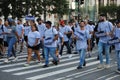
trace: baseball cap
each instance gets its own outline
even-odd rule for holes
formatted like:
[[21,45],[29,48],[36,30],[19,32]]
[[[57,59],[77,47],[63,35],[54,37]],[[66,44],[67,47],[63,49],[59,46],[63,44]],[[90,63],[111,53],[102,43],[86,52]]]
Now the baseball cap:
[[64,20],[62,20],[61,19],[60,24],[65,24]]

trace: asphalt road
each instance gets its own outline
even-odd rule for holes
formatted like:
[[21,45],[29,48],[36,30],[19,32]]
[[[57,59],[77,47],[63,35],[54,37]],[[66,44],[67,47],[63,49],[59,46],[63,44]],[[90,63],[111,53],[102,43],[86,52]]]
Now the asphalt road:
[[[43,63],[39,64],[35,61],[31,61],[31,65],[29,67],[25,67],[22,65],[26,62],[27,52],[26,54],[26,49],[25,47],[23,52],[19,54],[19,53],[17,54],[19,59],[18,60],[17,62],[10,62],[7,64],[3,63],[3,62],[5,58],[0,59],[0,80],[120,80],[120,74],[117,73],[116,70],[117,69],[116,64],[116,60],[115,54],[113,49],[112,53],[110,54],[111,56],[111,67],[108,69],[97,69],[97,65],[99,64],[99,60],[95,59],[97,58],[97,48],[93,50],[92,57],[88,58],[86,58],[87,64],[83,69],[77,70],[76,67],[78,66],[79,60],[79,55],[74,53],[72,58],[68,58],[68,54],[65,53],[66,49],[64,49],[64,52],[62,57],[61,58],[60,63],[56,66],[54,65],[50,62],[50,63],[49,67],[45,68],[43,68],[41,67],[45,64]],[[52,60],[51,56],[50,58],[50,61]],[[11,59],[12,61],[12,58]]]

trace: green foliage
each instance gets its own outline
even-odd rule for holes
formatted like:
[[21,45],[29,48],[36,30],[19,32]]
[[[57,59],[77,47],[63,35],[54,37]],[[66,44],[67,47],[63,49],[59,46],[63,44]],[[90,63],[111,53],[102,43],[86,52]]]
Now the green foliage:
[[100,6],[99,9],[99,14],[102,13],[106,14],[107,15],[108,14],[111,18],[115,18],[116,16],[119,17],[118,15],[120,14],[120,6],[114,5],[109,5],[105,6]]
[[[3,0],[2,3],[1,5],[0,3],[0,7],[2,10],[0,13],[0,15],[4,15],[6,19],[10,13],[13,17],[13,18],[17,17],[19,18],[23,17],[29,13],[33,15],[36,16],[40,16],[40,14],[44,13],[46,16],[46,12],[54,14],[55,13],[56,13],[62,16],[63,14],[67,14],[69,9],[68,7],[68,3],[67,0]],[[11,5],[12,6],[12,10],[10,7],[7,6]],[[52,6],[51,9],[48,9],[48,7],[49,7]],[[31,9],[30,12],[29,11],[29,9]]]

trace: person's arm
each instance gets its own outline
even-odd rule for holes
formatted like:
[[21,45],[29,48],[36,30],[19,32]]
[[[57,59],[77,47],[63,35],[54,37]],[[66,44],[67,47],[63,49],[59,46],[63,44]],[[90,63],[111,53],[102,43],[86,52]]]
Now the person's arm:
[[20,38],[23,38],[24,32],[24,27],[22,25],[22,29]]
[[89,38],[88,40],[88,50],[92,49],[91,48],[90,43],[91,45],[91,40]]
[[20,38],[17,32],[15,32],[15,33],[16,36],[19,42]]
[[33,46],[39,45],[38,44],[38,42],[40,38],[36,38],[35,43]]
[[58,40],[58,34],[55,34],[55,36],[53,40],[54,41]]

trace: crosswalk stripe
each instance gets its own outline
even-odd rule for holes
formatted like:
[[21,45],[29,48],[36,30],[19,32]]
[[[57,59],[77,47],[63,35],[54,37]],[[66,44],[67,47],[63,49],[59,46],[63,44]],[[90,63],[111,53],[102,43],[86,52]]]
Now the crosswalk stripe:
[[[80,78],[78,77],[84,76],[91,73],[103,70],[104,69],[96,69],[98,70],[94,70],[83,74],[75,76],[75,78]],[[111,65],[113,66],[109,66],[112,67],[116,65]]]
[[[84,73],[92,71],[97,69],[98,68],[94,68],[84,71],[72,74],[65,76],[67,77],[62,77],[54,80],[65,80],[67,78],[71,79],[68,77],[73,77],[77,75],[84,74]],[[86,65],[88,66],[92,65],[92,64],[88,65],[90,64]],[[112,60],[111,58],[110,60]],[[104,60],[105,62],[105,59]],[[93,65],[94,65],[95,64],[93,64]],[[111,65],[111,67],[112,67],[112,66]]]
[[94,80],[99,80],[109,76],[113,76],[111,75],[115,74],[115,72],[112,72],[112,73],[105,75]]
[[[8,64],[1,66],[0,67],[1,68],[9,67],[14,66],[22,65],[26,63],[27,62],[20,62],[20,63]],[[67,57],[69,54],[65,55],[63,55],[61,59]],[[29,62],[32,63],[34,63],[34,61]],[[75,54],[72,56],[77,56]],[[51,57],[50,59],[52,59]],[[19,61],[19,60],[18,59],[18,61]],[[3,61],[3,63],[4,63],[4,62]]]
[[[15,68],[11,69],[3,70],[3,72],[10,72],[22,70],[32,68],[40,66],[41,65],[30,65],[32,66],[25,67]],[[62,62],[72,60],[80,58],[78,57],[80,56],[75,56],[77,57],[74,57],[70,59],[65,59],[59,61]],[[52,64],[51,62],[50,64]]]
[[[76,69],[76,66],[72,67],[65,69],[60,70],[51,72],[50,73],[46,73],[41,75],[39,75],[32,77],[26,79],[33,80],[42,79],[43,78],[55,75],[66,72],[71,71]],[[93,61],[95,62],[91,62],[86,65],[89,66],[94,65],[99,63],[99,61]]]
[[106,79],[104,80],[111,80],[115,78],[120,76],[120,75],[115,75]]
[[[60,64],[56,66],[52,66],[47,68],[36,69],[27,71],[15,73],[12,75],[22,75],[35,72],[46,70],[52,69],[60,67],[69,65],[74,64],[79,62],[79,60],[75,61],[74,61],[63,64]],[[93,57],[93,58],[86,59],[86,61],[95,59],[97,57]]]

